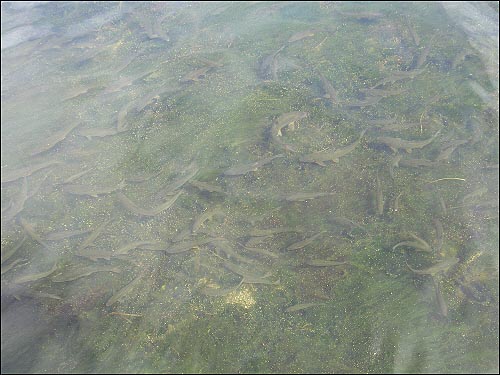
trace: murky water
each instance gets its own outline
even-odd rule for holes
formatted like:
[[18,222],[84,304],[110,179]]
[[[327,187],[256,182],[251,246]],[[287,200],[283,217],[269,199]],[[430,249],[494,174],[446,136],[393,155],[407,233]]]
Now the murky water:
[[126,3],[2,2],[2,195],[2,372],[149,372],[327,372],[355,373],[412,372],[498,372],[498,146],[498,4],[485,2],[480,4],[315,2]]

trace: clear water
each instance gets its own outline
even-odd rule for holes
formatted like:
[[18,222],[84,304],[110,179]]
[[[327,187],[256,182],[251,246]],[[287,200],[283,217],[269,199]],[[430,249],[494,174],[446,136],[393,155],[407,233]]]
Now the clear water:
[[498,372],[498,4],[283,2],[140,3],[116,2],[2,2],[2,117],[1,121],[2,219],[2,373],[80,372],[238,372],[445,373]]

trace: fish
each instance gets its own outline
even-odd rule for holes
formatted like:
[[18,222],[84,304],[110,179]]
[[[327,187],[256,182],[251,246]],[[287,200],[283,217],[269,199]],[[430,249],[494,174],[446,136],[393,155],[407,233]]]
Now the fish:
[[315,260],[309,260],[304,263],[309,266],[320,267],[327,267],[338,266],[348,264],[347,260],[342,262],[330,260],[317,259],[313,259]]
[[306,309],[317,306],[324,305],[326,305],[323,303],[301,303],[303,304],[299,304],[293,305],[287,308],[286,309],[285,311],[289,313],[294,312],[300,311]]
[[350,219],[343,217],[337,216],[333,216],[328,218],[328,220],[334,224],[347,228],[349,231],[353,231],[355,229],[359,229],[366,232],[366,230],[364,226],[358,223],[357,223]]
[[77,279],[91,275],[98,272],[105,272],[122,273],[121,269],[114,267],[104,267],[96,268],[88,267],[84,269],[77,269],[76,272],[70,272],[58,277],[57,276],[51,279],[52,282],[65,282],[77,280]]
[[394,179],[394,169],[395,167],[399,167],[399,162],[400,162],[402,158],[402,154],[398,153],[391,159],[391,160],[389,164],[389,173],[392,179]]
[[91,251],[86,251],[84,252],[80,251],[74,254],[77,256],[89,259],[93,261],[98,261],[96,260],[101,259],[110,260],[114,255],[114,253],[108,251],[98,250],[89,250]]
[[398,162],[398,166],[403,167],[419,168],[422,167],[434,167],[438,164],[436,162],[426,159],[402,159]]
[[388,77],[384,78],[377,83],[373,86],[370,88],[374,89],[378,87],[387,83],[394,83],[401,80],[409,79],[413,79],[417,76],[423,73],[426,70],[423,68],[419,69],[416,69],[408,71],[396,71],[391,73]]
[[266,56],[261,59],[258,68],[258,77],[261,79],[268,79],[272,77],[275,81],[277,79],[276,72],[276,63],[277,65],[276,59],[277,55],[284,49],[286,45],[284,45],[276,51]]
[[188,173],[185,175],[178,178],[164,188],[159,191],[155,196],[157,199],[166,195],[171,195],[175,194],[175,191],[179,189],[192,179],[200,170],[193,162],[187,169]]
[[96,198],[100,195],[106,195],[122,189],[125,187],[125,182],[123,179],[120,183],[113,185],[105,187],[98,187],[86,185],[78,184],[70,184],[64,185],[63,190],[67,193],[75,195],[88,196],[94,197]]
[[163,203],[154,208],[150,209],[145,209],[138,206],[134,203],[126,196],[122,192],[117,193],[117,199],[121,202],[123,206],[133,213],[140,216],[155,216],[159,214],[173,205],[178,198],[183,192],[182,190],[179,192]]
[[52,232],[47,235],[46,236],[46,240],[49,241],[57,241],[65,239],[82,235],[90,232],[90,229],[86,229],[82,230],[69,230]]
[[180,82],[184,83],[188,83],[197,82],[199,81],[206,76],[207,73],[213,69],[214,68],[210,66],[206,66],[201,68],[200,68],[190,72],[183,77],[181,78]]
[[306,155],[301,156],[299,159],[300,162],[307,163],[313,163],[317,164],[321,166],[326,166],[325,161],[331,161],[334,163],[338,163],[341,157],[343,157],[352,152],[360,143],[362,138],[367,130],[368,129],[364,129],[357,140],[349,145],[332,151],[322,151],[316,152]]
[[348,107],[357,108],[355,107],[363,108],[365,107],[374,105],[384,98],[383,96],[369,96],[369,97],[363,100],[359,100],[347,102],[343,102],[342,104],[347,107]]
[[85,170],[75,174],[65,179],[62,183],[63,184],[68,184],[87,174],[91,171],[93,170],[93,168],[89,168]]
[[311,37],[315,35],[313,31],[309,30],[305,30],[307,31],[298,32],[294,34],[288,39],[288,43],[292,43],[306,38]]
[[325,93],[323,98],[328,98],[332,105],[334,105],[338,103],[338,95],[337,91],[330,82],[322,73],[318,71],[318,75],[319,75],[322,87]]
[[46,139],[43,145],[35,149],[30,155],[33,156],[37,155],[50,150],[65,139],[71,132],[83,123],[75,123],[70,125],[61,131],[56,133],[52,136],[50,138]]
[[400,207],[400,199],[403,194],[403,192],[400,192],[396,197],[394,201],[393,210],[394,212],[398,212]]
[[443,147],[438,155],[435,160],[437,162],[448,160],[451,155],[456,149],[457,147],[465,144],[468,143],[468,140],[456,140],[451,142],[450,142]]
[[286,156],[283,154],[277,154],[279,155],[274,155],[270,157],[262,159],[256,162],[241,165],[233,167],[227,170],[222,174],[225,176],[238,176],[243,175],[247,173],[257,171],[261,167],[272,162],[275,158],[282,158]]
[[438,219],[434,218],[432,221],[436,230],[436,236],[434,250],[437,254],[439,254],[442,248],[444,239],[444,231],[442,223]]
[[462,202],[465,204],[466,203],[474,202],[476,199],[481,197],[487,193],[488,193],[488,189],[486,186],[482,186],[469,193],[462,198]]
[[79,247],[78,250],[79,251],[91,246],[95,240],[104,230],[111,220],[107,220],[100,224],[100,225],[96,226],[96,228],[82,243]]
[[8,209],[10,209],[12,207],[13,203],[12,199],[10,199],[8,204],[7,204],[3,207],[2,207],[0,211],[2,216]]
[[458,53],[452,61],[451,64],[450,69],[453,70],[463,62],[467,56],[473,55],[473,53],[471,50],[467,49],[464,49]]
[[3,251],[4,247],[2,244],[2,248],[1,259],[1,264],[2,264],[13,256],[22,246],[27,239],[28,237],[25,235],[24,235],[22,240],[10,250],[7,250]]
[[253,229],[247,234],[251,237],[267,237],[276,234],[288,232],[293,232],[298,231],[294,228],[288,227],[277,227],[279,228],[259,229]]
[[[174,92],[181,89],[177,86],[172,88],[170,87],[166,89],[162,87],[149,93],[146,95],[142,95],[135,101],[134,101],[132,106],[135,111],[139,114],[145,108],[153,102],[153,98],[158,100],[165,94]],[[121,127],[117,126],[117,130]]]
[[[118,75],[118,79],[115,80],[104,89],[103,93],[104,95],[116,92],[121,91],[128,86],[132,85],[134,82],[144,78],[158,70],[158,66],[146,71],[142,71],[135,75],[131,76],[126,76]],[[138,56],[134,56],[132,60]]]
[[296,250],[301,249],[305,247],[311,243],[324,233],[326,232],[324,231],[322,231],[310,237],[300,241],[292,244],[287,247],[287,250]]
[[403,241],[393,246],[393,250],[401,246],[411,247],[417,250],[417,251],[421,251],[430,252],[430,249],[428,249],[419,242],[417,241]]
[[291,202],[304,201],[311,200],[316,198],[334,195],[337,193],[333,192],[319,192],[313,193],[315,192],[311,192],[309,193],[295,193],[287,195],[283,197],[285,201]]
[[220,193],[224,193],[224,191],[220,187],[201,181],[196,180],[193,180],[189,181],[190,186],[191,185],[202,191],[206,191],[211,193],[216,192]]
[[242,279],[237,285],[232,287],[226,288],[217,288],[205,287],[200,290],[200,294],[201,293],[208,296],[224,296],[234,291],[240,287],[243,281]]
[[442,214],[446,216],[448,212],[446,202],[445,202],[443,197],[440,193],[438,196],[438,199],[439,203],[442,213]]
[[438,305],[440,313],[443,317],[447,317],[448,313],[448,308],[443,296],[440,288],[439,283],[435,278],[433,278],[433,282],[435,290],[436,296],[436,298]]
[[12,269],[20,263],[25,262],[26,262],[24,265],[28,264],[27,259],[23,259],[19,258],[9,264],[1,267],[1,273],[2,275],[6,273],[10,270]]
[[378,174],[377,172],[376,178],[376,182],[375,201],[375,211],[377,215],[383,215],[384,211],[384,202],[380,179]]
[[239,244],[243,249],[257,254],[266,256],[274,258],[279,258],[278,254],[276,254],[268,250],[254,247],[248,247],[241,244]]
[[36,274],[31,274],[23,276],[16,278],[12,281],[15,284],[19,284],[37,281],[47,277],[53,273],[57,270],[57,263],[54,263],[53,267],[48,271]]
[[309,113],[301,111],[292,111],[294,112],[289,112],[281,115],[274,121],[271,130],[272,137],[277,136],[282,137],[282,129],[287,126],[293,124],[298,121],[302,119],[307,117]]
[[78,134],[85,137],[90,140],[94,137],[98,137],[99,138],[116,135],[124,132],[128,130],[126,129],[121,129],[121,130],[113,128],[90,128],[92,129],[87,129],[81,130]]
[[254,260],[247,258],[237,253],[232,247],[231,243],[227,240],[222,238],[212,240],[210,244],[214,245],[219,254],[221,250],[224,253],[226,258],[237,260],[239,262],[249,264],[255,264]]
[[142,183],[148,181],[157,176],[160,174],[161,174],[162,170],[161,170],[158,172],[151,173],[139,175],[132,177],[126,178],[126,182],[129,183]]
[[193,223],[191,231],[191,234],[195,234],[204,222],[211,219],[212,217],[217,215],[218,216],[224,215],[224,213],[221,209],[217,207],[217,208],[207,210],[198,217]]
[[478,82],[474,80],[469,80],[468,83],[472,89],[479,97],[483,102],[486,105],[490,108],[494,110],[498,113],[499,111],[499,104],[498,95],[496,90],[489,92]]
[[394,246],[393,245],[393,250],[401,246],[414,247],[417,251],[432,252],[432,249],[430,245],[424,240],[412,233],[408,233],[408,235],[412,237],[415,241],[404,241],[399,243]]
[[268,277],[272,275],[268,274],[255,273],[244,268],[227,260],[225,260],[223,264],[223,266],[229,270],[234,273],[250,280],[263,279]]
[[213,238],[209,238],[207,239],[201,239],[189,241],[180,242],[168,247],[168,248],[164,250],[169,254],[175,254],[185,252],[195,248],[199,248],[201,246],[209,243],[213,241],[215,239]]
[[93,85],[89,86],[81,86],[74,88],[71,89],[61,101],[64,102],[78,98],[87,94],[90,92],[100,88],[102,86],[98,85]]
[[[395,153],[397,153],[399,149],[404,149],[407,153],[411,153],[412,150],[417,148],[419,149],[424,147],[431,143],[437,136],[441,130],[438,130],[434,135],[429,138],[425,140],[419,141],[413,141],[405,140],[400,138],[386,137],[377,137],[376,142],[386,145]],[[402,160],[400,163],[404,162]]]
[[[360,89],[361,92],[370,97],[379,97],[384,98],[392,96],[400,95],[406,92],[406,89],[380,89],[366,88],[364,89]],[[394,119],[384,119],[378,120],[380,124],[377,124],[376,120],[372,120],[369,122],[373,125],[382,125],[392,124],[397,121]]]
[[407,21],[408,29],[413,40],[417,47],[420,45],[420,39],[418,35],[412,25],[408,19]]
[[342,16],[362,21],[372,21],[377,20],[381,18],[385,15],[379,12],[348,12],[337,10],[336,13]]
[[415,63],[412,67],[412,69],[420,69],[422,66],[426,61],[429,53],[432,46],[432,39],[434,38],[431,38],[431,40],[427,45],[422,51],[419,55]]
[[257,284],[274,285],[278,285],[280,284],[280,280],[274,281],[272,281],[266,278],[272,275],[267,275],[264,277],[254,277],[244,276],[241,283]]
[[24,177],[20,192],[16,197],[16,198],[11,201],[11,205],[8,208],[3,214],[3,218],[6,222],[11,220],[24,209],[24,205],[28,197],[28,186],[26,177]]
[[469,119],[471,120],[467,122],[466,127],[468,129],[472,132],[472,135],[469,139],[469,144],[474,145],[479,142],[484,138],[484,133],[483,129],[484,125],[480,122],[475,119]]
[[251,252],[261,255],[271,257],[276,259],[279,258],[279,255],[272,252],[268,250],[254,247],[246,247],[245,245],[244,249]]
[[1,179],[1,184],[12,182],[22,178],[31,176],[34,173],[40,170],[54,165],[63,164],[62,161],[53,160],[53,161],[44,162],[34,165],[11,171],[5,172],[7,173],[2,174]]
[[434,276],[442,272],[447,272],[448,270],[459,262],[459,259],[454,257],[450,257],[443,260],[437,263],[436,264],[425,269],[421,269],[421,270],[414,269],[407,264],[408,268],[413,272],[416,274],[421,275],[427,275]]
[[50,247],[35,231],[31,224],[22,218],[20,218],[19,221],[20,224],[23,228],[26,233],[34,240],[39,243],[47,249],[51,248]]
[[145,243],[135,248],[137,250],[160,251],[161,252],[166,250],[167,245],[165,243],[154,241],[148,241],[148,243]]
[[133,290],[137,284],[141,281],[144,276],[145,275],[141,274],[138,276],[114,294],[113,295],[106,303],[107,307],[111,306],[117,302]]
[[118,132],[122,132],[128,130],[127,127],[126,118],[129,112],[133,109],[136,104],[134,101],[130,101],[132,102],[129,102],[120,109],[117,115],[116,130],[115,130],[118,134]]
[[125,244],[118,249],[114,251],[114,254],[119,255],[126,254],[130,252],[128,251],[138,248],[142,248],[145,246],[156,246],[160,245],[157,241],[147,240],[145,241],[137,241]]
[[219,61],[215,61],[202,57],[197,57],[198,60],[203,63],[210,67],[214,68],[223,67],[224,65],[221,58]]

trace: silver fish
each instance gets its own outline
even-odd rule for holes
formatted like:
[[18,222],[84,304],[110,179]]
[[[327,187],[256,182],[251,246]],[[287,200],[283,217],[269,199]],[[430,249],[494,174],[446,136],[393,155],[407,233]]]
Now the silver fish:
[[[378,142],[386,145],[395,153],[397,153],[399,149],[403,149],[407,152],[410,153],[413,149],[418,148],[422,148],[426,146],[432,142],[437,136],[441,132],[438,130],[433,136],[425,140],[419,141],[410,141],[399,138],[387,137],[377,137],[376,140]],[[403,161],[399,162],[402,163]]]
[[324,151],[316,152],[300,157],[299,160],[300,162],[311,163],[315,163],[321,166],[326,166],[325,161],[331,161],[335,163],[339,162],[341,157],[345,156],[353,151],[360,143],[362,138],[367,130],[368,129],[364,129],[361,133],[358,139],[354,142],[344,147],[331,151]]
[[14,285],[15,284],[19,284],[36,281],[45,278],[55,272],[57,268],[57,264],[55,263],[52,268],[48,271],[36,274],[31,274],[19,277],[13,280]]
[[279,158],[285,157],[285,154],[277,154],[279,155],[274,155],[270,157],[259,160],[259,161],[247,164],[236,166],[229,169],[224,172],[224,176],[236,176],[243,175],[247,173],[257,171],[261,167],[272,162],[274,159]]
[[76,123],[71,125],[59,132],[58,132],[51,137],[46,140],[43,145],[35,149],[31,154],[32,157],[36,155],[50,150],[65,139],[74,129],[81,125],[81,123]]
[[326,231],[322,231],[310,237],[300,241],[292,244],[287,247],[287,250],[296,250],[301,249],[305,247],[311,243],[323,234]]

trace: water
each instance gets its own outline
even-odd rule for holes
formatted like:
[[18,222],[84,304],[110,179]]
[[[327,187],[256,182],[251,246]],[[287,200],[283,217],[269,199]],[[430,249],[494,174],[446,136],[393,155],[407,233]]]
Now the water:
[[341,372],[345,373],[420,372],[498,372],[498,32],[498,6],[494,4],[271,2],[206,3],[116,3],[2,2],[2,372]]

